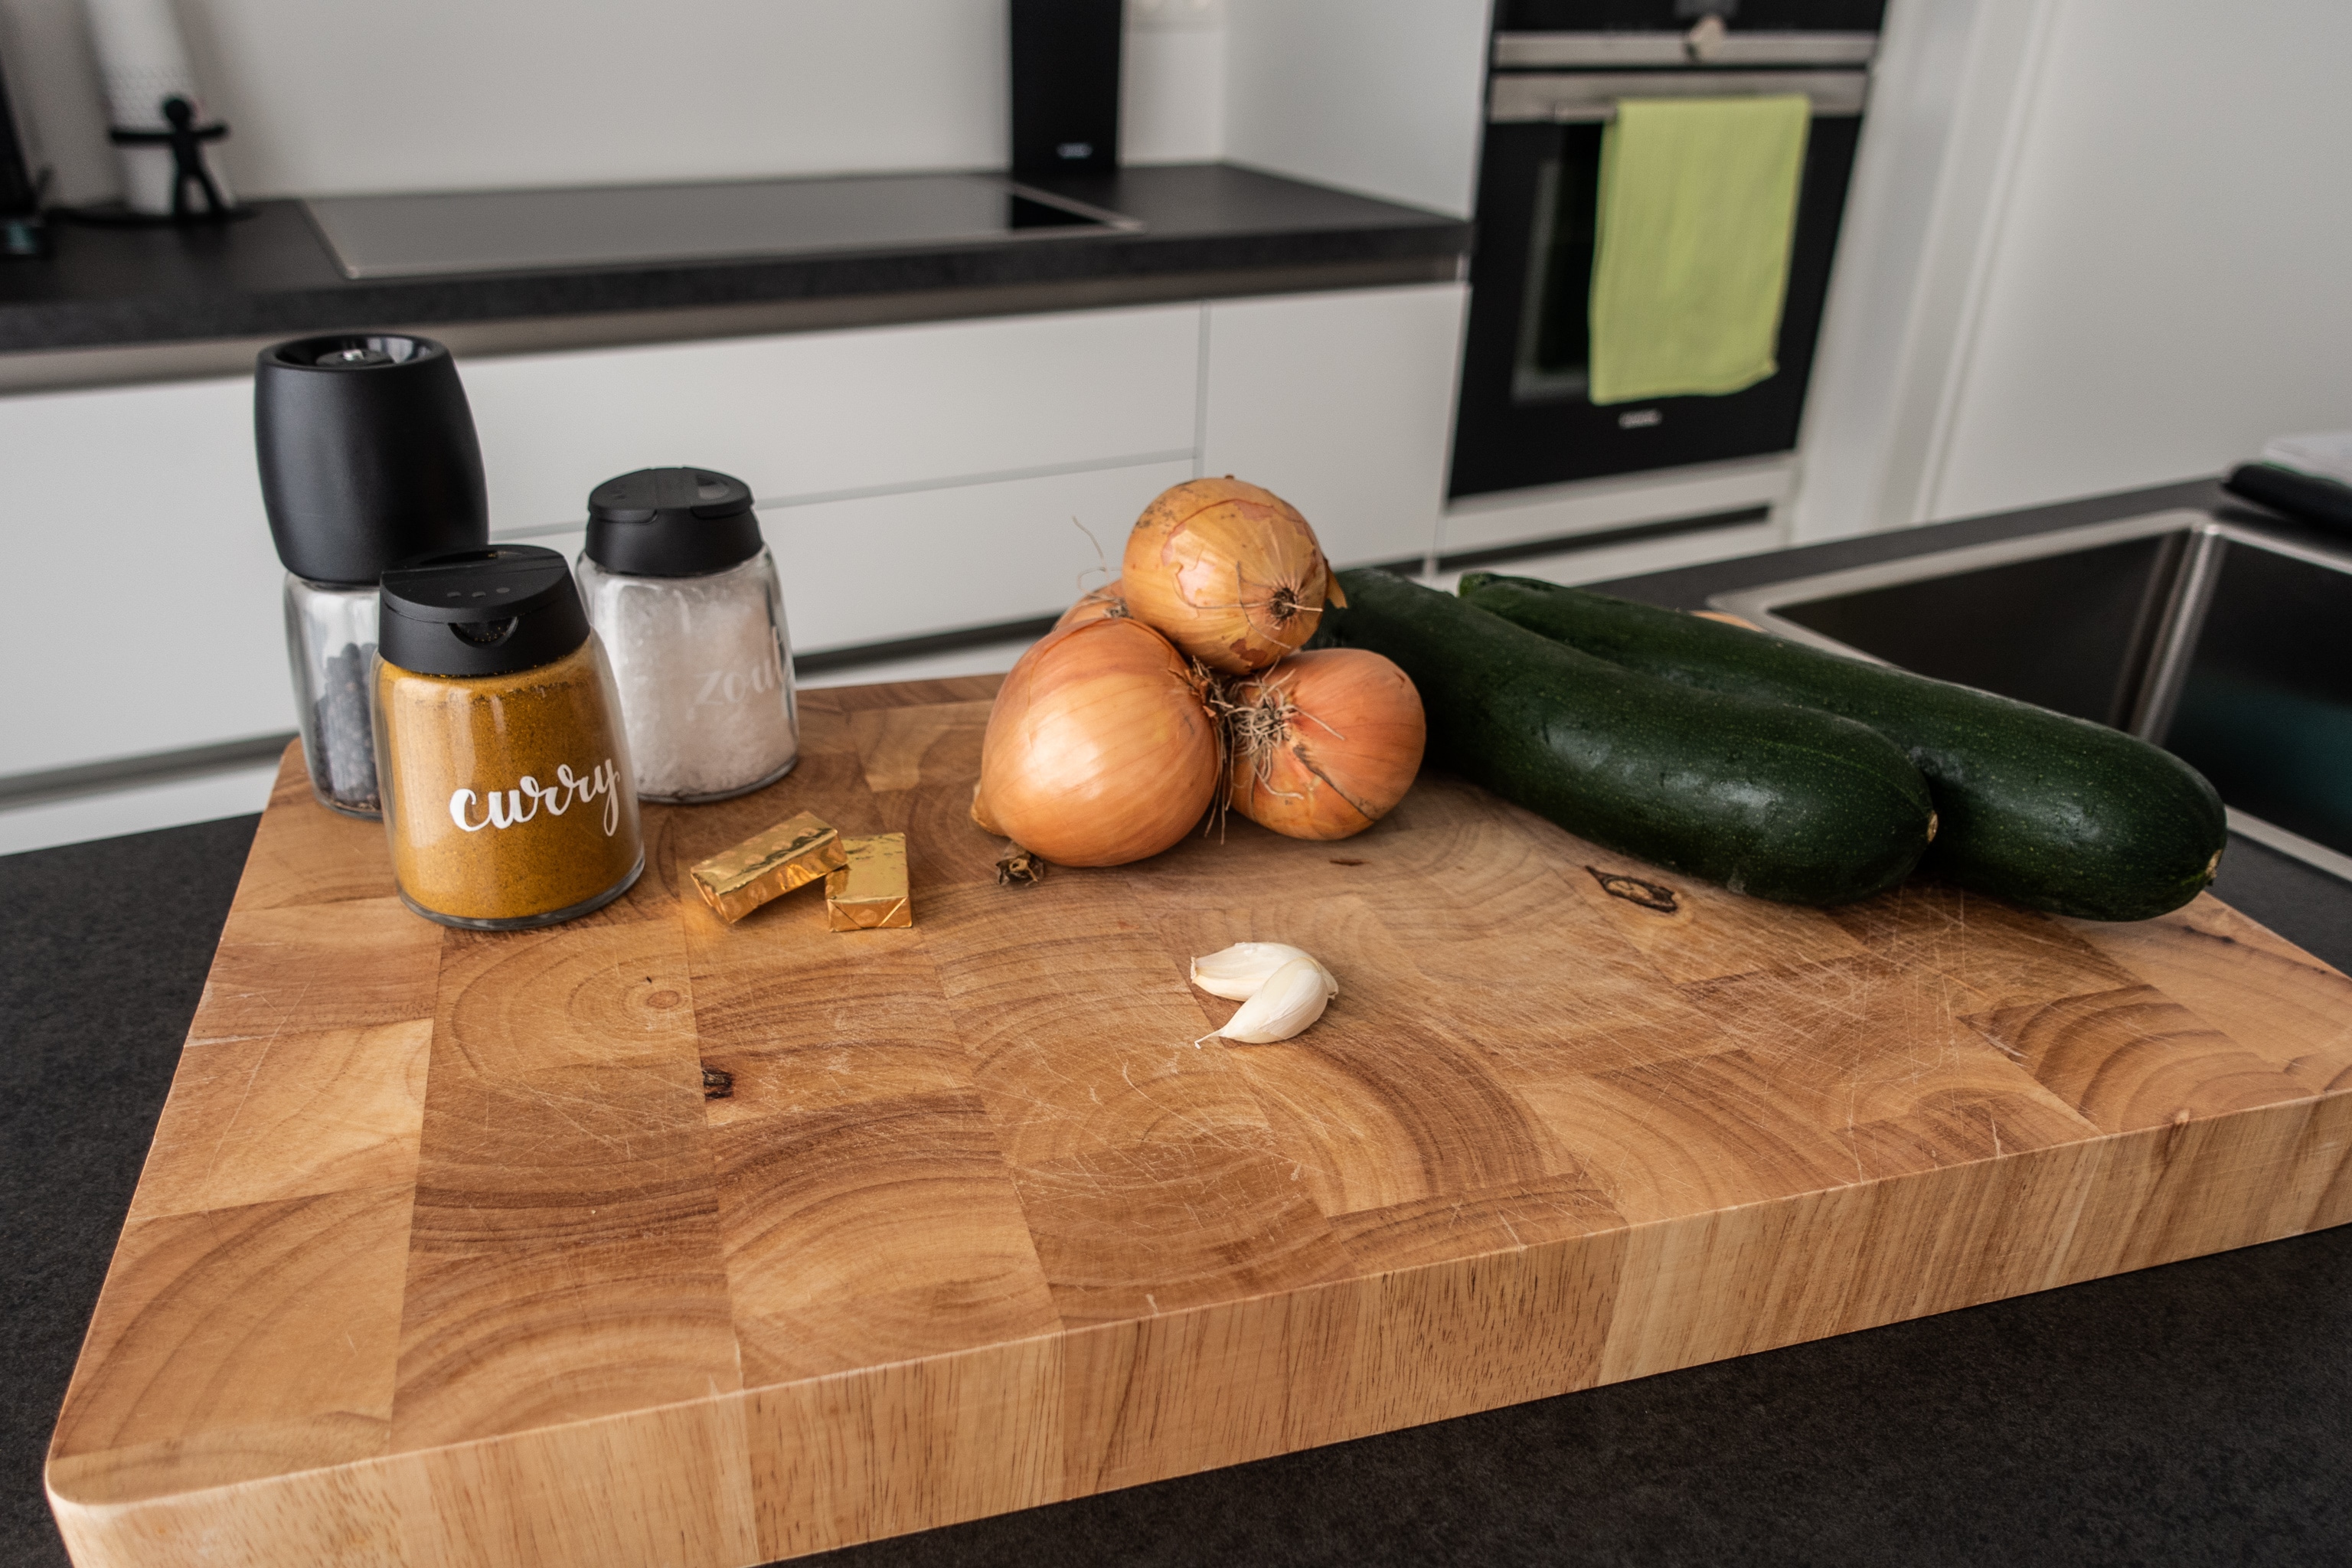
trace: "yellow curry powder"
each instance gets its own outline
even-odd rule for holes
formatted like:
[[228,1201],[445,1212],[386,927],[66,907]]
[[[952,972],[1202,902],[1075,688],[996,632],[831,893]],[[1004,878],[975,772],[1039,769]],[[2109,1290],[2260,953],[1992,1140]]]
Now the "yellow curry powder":
[[416,673],[378,658],[376,702],[383,811],[399,891],[418,912],[454,923],[499,927],[546,923],[584,913],[626,890],[642,869],[643,849],[633,770],[602,645],[594,636],[555,662],[509,674],[447,678]]

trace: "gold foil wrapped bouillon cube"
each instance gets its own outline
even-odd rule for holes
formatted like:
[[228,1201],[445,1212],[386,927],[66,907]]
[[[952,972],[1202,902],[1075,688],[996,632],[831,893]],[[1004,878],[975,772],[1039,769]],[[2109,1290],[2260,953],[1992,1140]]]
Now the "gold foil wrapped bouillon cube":
[[831,873],[838,873],[847,863],[837,830],[810,813],[803,812],[694,867],[690,875],[706,903],[731,922],[782,894]]
[[846,867],[827,876],[826,895],[829,923],[835,931],[911,927],[912,923],[905,837],[898,832],[844,839]]

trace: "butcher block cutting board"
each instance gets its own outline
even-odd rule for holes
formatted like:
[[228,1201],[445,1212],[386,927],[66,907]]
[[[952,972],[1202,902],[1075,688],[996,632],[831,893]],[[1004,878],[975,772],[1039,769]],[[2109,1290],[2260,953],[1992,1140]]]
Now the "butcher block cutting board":
[[[861,688],[804,697],[804,761],[785,782],[732,804],[647,813],[648,868],[635,890],[600,914],[541,932],[485,936],[429,925],[395,899],[381,829],[317,807],[290,753],[256,840],[55,1435],[47,1479],[79,1564],[740,1565],[1215,1467],[2238,1247],[2352,1220],[2352,982],[2208,896],[2166,920],[2110,927],[2049,920],[1928,882],[1828,912],[1758,903],[1630,861],[1435,773],[1372,832],[1332,846],[1281,840],[1243,821],[1140,865],[998,886],[999,847],[966,820],[992,680]],[[802,808],[851,833],[908,833],[916,927],[835,934],[813,888],[728,927],[694,899],[686,867]],[[1193,1044],[1233,1010],[1187,985],[1186,959],[1244,939],[1293,942],[1325,958],[1342,990],[1320,1024],[1280,1045]]]

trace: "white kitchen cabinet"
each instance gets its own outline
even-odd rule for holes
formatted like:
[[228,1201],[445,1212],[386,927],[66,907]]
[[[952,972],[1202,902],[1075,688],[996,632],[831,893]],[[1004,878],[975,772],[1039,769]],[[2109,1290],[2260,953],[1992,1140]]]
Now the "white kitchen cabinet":
[[1202,472],[1243,477],[1283,495],[1310,521],[1331,560],[1341,565],[1419,559],[1433,549],[1444,493],[1445,469],[1467,289],[1458,282],[1208,303]]
[[[587,491],[601,479],[636,468],[690,462],[736,473],[751,485],[782,569],[796,647],[828,651],[1014,622],[1056,612],[1116,565],[1133,519],[1159,490],[1198,473],[1234,473],[1268,486],[1301,507],[1339,563],[1417,558],[1431,548],[1441,496],[1465,290],[1441,284],[464,361],[490,486],[493,535],[577,552]],[[253,466],[250,381],[237,378],[0,398],[0,502],[13,524],[13,568],[0,587],[0,658],[15,677],[0,698],[0,776],[149,755],[286,731],[295,723],[282,653],[279,583]]]
[[1226,60],[1224,156],[1235,163],[1468,218],[1475,205],[1489,39],[1489,0],[1230,0]]
[[794,648],[808,651],[889,641],[1055,614],[1085,592],[1118,574],[1120,553],[1137,515],[1160,491],[1193,476],[1191,456],[1144,465],[762,510],[762,530],[781,565]]
[[[1193,476],[1190,454],[1160,462],[761,509],[761,531],[778,563],[795,653],[831,651],[1056,615],[1082,594],[1118,574],[1121,549],[1136,517],[1158,492]],[[536,533],[527,541],[576,557],[584,543],[584,524]]]
[[280,612],[281,571],[269,541],[253,456],[251,381],[233,379],[0,398],[0,515],[6,518],[10,566],[0,577],[0,775],[36,772],[118,757],[191,747],[294,728]]
[[495,534],[545,527],[583,516],[588,492],[602,479],[642,467],[708,466],[743,479],[761,503],[1103,462],[1166,460],[1195,451],[1200,306],[1191,303],[467,361],[461,367],[484,450]]

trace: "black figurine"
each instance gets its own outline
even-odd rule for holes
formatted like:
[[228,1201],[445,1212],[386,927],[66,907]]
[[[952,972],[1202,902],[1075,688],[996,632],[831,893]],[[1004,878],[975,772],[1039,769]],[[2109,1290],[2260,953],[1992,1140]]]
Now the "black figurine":
[[[194,124],[194,106],[184,97],[175,94],[165,97],[159,107],[171,129],[163,131],[110,130],[110,141],[120,145],[169,144],[173,159],[172,220],[175,223],[219,221],[237,215],[237,210],[226,204],[206,165],[202,144],[226,137],[229,127],[220,121],[201,127]],[[189,199],[192,184],[204,200],[203,212],[194,211]]]

